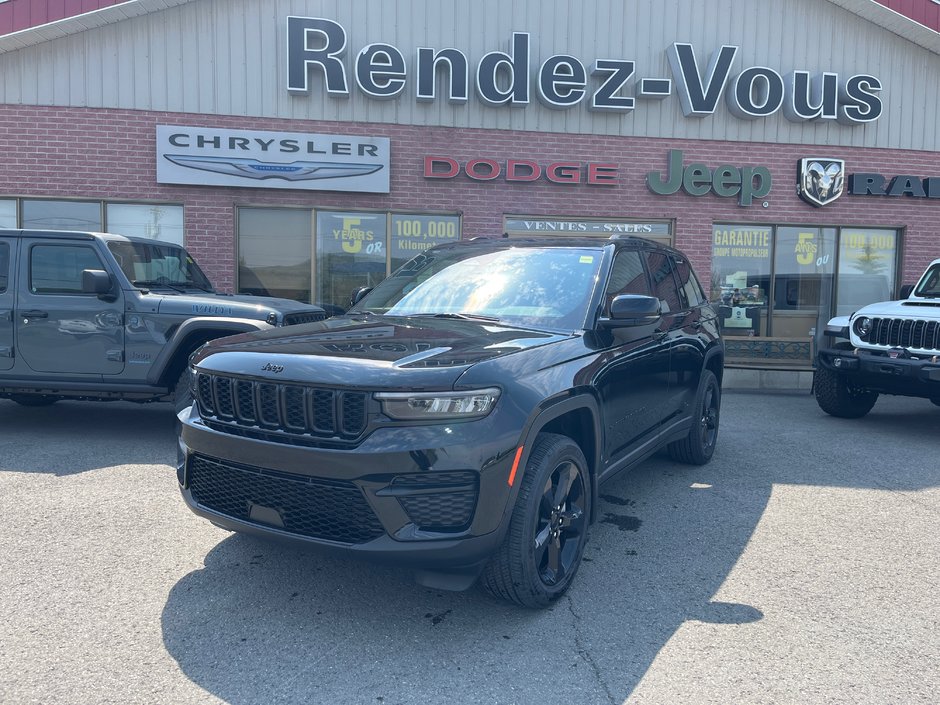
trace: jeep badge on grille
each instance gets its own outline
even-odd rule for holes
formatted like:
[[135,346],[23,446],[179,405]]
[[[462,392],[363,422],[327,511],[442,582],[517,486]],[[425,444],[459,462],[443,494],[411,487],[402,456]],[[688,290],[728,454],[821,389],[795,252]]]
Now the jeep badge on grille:
[[277,374],[283,371],[284,367],[280,365],[276,365],[271,363],[267,363],[260,369],[263,371],[268,371],[273,372]]

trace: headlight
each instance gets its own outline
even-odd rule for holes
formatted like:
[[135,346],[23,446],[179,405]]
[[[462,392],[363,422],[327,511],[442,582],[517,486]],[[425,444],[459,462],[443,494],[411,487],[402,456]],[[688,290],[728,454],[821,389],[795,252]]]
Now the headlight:
[[374,396],[382,403],[383,412],[389,417],[400,420],[469,419],[483,417],[491,411],[501,393],[496,387],[465,392],[410,393],[379,393]]
[[277,326],[279,322],[278,318],[278,314],[276,312],[272,312],[268,314],[265,322],[272,326]]
[[872,319],[868,317],[863,316],[856,319],[853,325],[856,335],[863,339],[867,338],[871,331],[872,323]]

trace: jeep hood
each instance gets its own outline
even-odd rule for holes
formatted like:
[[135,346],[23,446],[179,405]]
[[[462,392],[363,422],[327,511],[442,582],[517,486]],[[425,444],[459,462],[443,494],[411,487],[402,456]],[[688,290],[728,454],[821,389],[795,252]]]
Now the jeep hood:
[[868,305],[858,310],[852,317],[856,317],[860,315],[882,317],[931,319],[940,319],[940,299],[911,298],[897,301],[881,302]]
[[475,363],[573,337],[573,334],[508,327],[500,324],[474,320],[413,317],[340,316],[319,323],[304,325],[302,333],[290,327],[255,333],[240,334],[209,342],[196,353],[194,364],[201,370],[314,384],[379,388],[450,388],[467,368]]
[[198,315],[226,317],[238,317],[264,320],[271,311],[286,313],[302,311],[319,310],[319,307],[289,299],[244,295],[207,294],[202,295],[189,291],[182,294],[165,294],[151,291],[150,295],[159,297],[158,312],[162,314],[180,314],[189,316]]

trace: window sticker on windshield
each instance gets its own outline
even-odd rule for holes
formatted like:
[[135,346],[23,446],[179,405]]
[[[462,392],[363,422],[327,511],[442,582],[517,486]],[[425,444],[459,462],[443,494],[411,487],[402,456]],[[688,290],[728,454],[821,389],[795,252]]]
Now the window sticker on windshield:
[[583,264],[591,264],[595,261],[593,256],[586,255],[582,255],[580,258],[580,263]]

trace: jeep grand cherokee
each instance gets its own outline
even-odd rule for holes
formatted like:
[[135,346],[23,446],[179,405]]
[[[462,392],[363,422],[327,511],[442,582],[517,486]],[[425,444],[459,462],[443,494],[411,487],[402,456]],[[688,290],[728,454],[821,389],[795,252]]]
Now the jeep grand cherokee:
[[441,246],[420,254],[361,298],[346,315],[286,329],[238,335],[208,343],[193,356],[194,406],[182,414],[178,477],[184,499],[194,512],[229,530],[288,540],[412,568],[421,584],[463,590],[479,578],[490,593],[526,606],[545,606],[563,594],[575,577],[596,511],[599,484],[665,447],[678,461],[702,464],[712,459],[718,432],[723,352],[715,313],[682,253],[638,238],[552,240],[479,239]]

